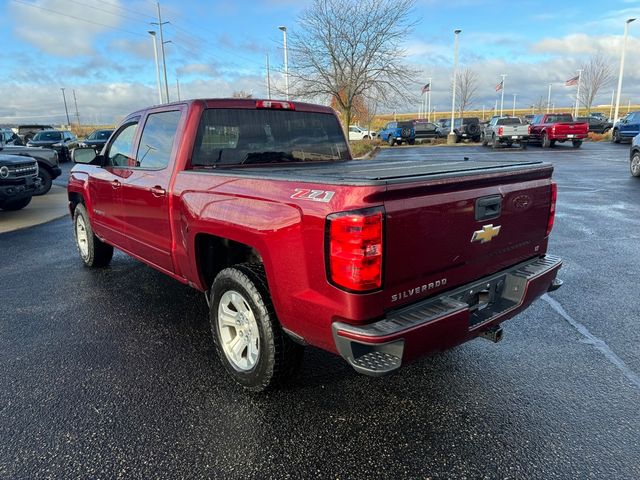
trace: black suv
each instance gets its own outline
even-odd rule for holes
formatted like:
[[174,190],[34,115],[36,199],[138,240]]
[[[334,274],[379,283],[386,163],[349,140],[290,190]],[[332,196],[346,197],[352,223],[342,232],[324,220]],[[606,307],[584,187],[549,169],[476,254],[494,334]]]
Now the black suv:
[[70,131],[54,130],[42,130],[36,134],[27,144],[27,146],[34,147],[43,147],[52,148],[57,151],[60,162],[71,161],[70,151],[79,146],[77,139]]
[[[453,132],[456,136],[456,143],[459,143],[463,139],[471,139],[475,142],[479,142],[481,137],[481,131],[482,131],[479,118],[475,117],[468,117],[464,118],[454,118],[454,127]],[[439,130],[442,137],[447,137],[451,130],[451,120],[445,120],[443,125]]]
[[32,197],[40,185],[40,180],[38,176],[38,164],[34,159],[22,156],[8,155],[0,153],[0,209],[7,210],[19,210],[27,206],[30,202]]

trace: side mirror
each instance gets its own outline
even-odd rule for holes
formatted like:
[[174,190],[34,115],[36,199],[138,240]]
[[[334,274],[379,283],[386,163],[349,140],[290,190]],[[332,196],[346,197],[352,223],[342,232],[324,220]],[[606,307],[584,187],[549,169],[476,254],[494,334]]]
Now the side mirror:
[[102,166],[104,161],[104,157],[96,154],[95,150],[91,147],[79,147],[72,150],[71,157],[74,163],[83,164],[89,164],[93,165]]

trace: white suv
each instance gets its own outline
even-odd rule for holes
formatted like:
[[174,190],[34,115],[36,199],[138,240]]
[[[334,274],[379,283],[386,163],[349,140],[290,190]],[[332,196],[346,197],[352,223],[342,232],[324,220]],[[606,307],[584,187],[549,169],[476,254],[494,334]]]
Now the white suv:
[[373,138],[377,135],[375,132],[371,132],[362,128],[358,126],[351,125],[349,128],[349,140],[351,141],[367,139]]

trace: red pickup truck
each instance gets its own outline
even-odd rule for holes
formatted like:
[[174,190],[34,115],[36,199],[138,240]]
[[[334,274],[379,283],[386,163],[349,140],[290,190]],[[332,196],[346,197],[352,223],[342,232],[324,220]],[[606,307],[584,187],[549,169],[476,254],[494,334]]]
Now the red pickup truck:
[[565,113],[556,113],[552,114],[543,114],[535,115],[531,121],[529,142],[540,142],[543,148],[553,147],[556,142],[562,143],[566,141],[571,141],[574,148],[578,148],[582,145],[582,141],[588,137],[589,127],[588,122],[575,122],[571,114]]
[[100,154],[89,148],[77,148],[67,191],[79,255],[88,267],[107,266],[115,247],[207,295],[214,343],[220,360],[230,375],[247,389],[262,390],[290,379],[300,364],[304,345],[312,345],[341,355],[359,372],[378,377],[428,353],[442,350],[480,336],[496,341],[502,337],[501,322],[524,310],[536,297],[559,287],[560,259],[546,254],[548,237],[554,221],[556,186],[551,179],[552,165],[538,161],[473,160],[353,161],[342,128],[332,109],[306,103],[244,99],[210,99],[161,105],[129,115],[112,135]]

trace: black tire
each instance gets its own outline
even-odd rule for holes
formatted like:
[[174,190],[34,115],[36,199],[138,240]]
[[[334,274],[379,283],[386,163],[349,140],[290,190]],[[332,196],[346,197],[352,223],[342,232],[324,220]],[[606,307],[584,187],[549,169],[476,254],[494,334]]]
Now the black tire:
[[510,149],[513,145],[513,142],[512,141],[508,141],[507,144],[507,145]]
[[580,148],[582,144],[582,140],[573,140],[572,143],[573,148]]
[[488,142],[484,133],[484,131],[481,136],[482,146],[487,146],[488,144]]
[[414,145],[415,144],[415,140],[408,140],[408,144],[410,145]]
[[630,163],[630,172],[632,176],[636,177],[640,177],[640,151],[636,151],[631,158]]
[[[296,343],[284,332],[277,319],[270,297],[266,277],[263,266],[259,264],[240,264],[221,271],[216,277],[211,288],[210,315],[210,325],[217,354],[225,369],[235,381],[247,390],[258,392],[286,384],[294,379],[301,366],[305,348]],[[259,338],[257,359],[250,369],[243,370],[236,368],[225,352],[223,335],[219,326],[218,312],[221,300],[227,292],[236,292],[245,306],[249,308],[256,324]]]
[[527,142],[522,141],[524,142],[520,142],[520,149],[524,150],[527,149],[528,144],[527,143]]
[[496,134],[492,135],[492,141],[491,145],[492,149],[497,149],[499,145],[499,142],[495,135]]
[[44,195],[49,192],[52,186],[52,181],[53,181],[51,173],[44,167],[40,166],[38,176],[41,180],[41,184],[39,188],[35,191],[34,195],[39,196]]
[[7,211],[15,211],[20,210],[26,207],[31,201],[32,197],[28,197],[24,198],[11,200],[7,200],[0,205],[0,208]]
[[370,136],[366,135],[363,137],[363,140],[369,140],[370,138]]
[[395,145],[395,140],[390,134],[387,140],[388,143],[391,147]]
[[542,139],[541,144],[542,142],[542,148],[550,148],[552,144],[548,137],[548,134],[545,132],[543,132]]
[[614,129],[612,136],[612,139],[613,143],[621,143],[621,138],[618,129]]
[[[99,268],[106,267],[110,262],[112,258],[114,250],[112,246],[103,242],[93,233],[88,214],[84,205],[78,204],[75,209],[73,217],[74,229],[74,236],[80,257],[86,266],[93,268]],[[80,225],[81,221],[85,231],[86,251],[83,240],[79,231]]]

